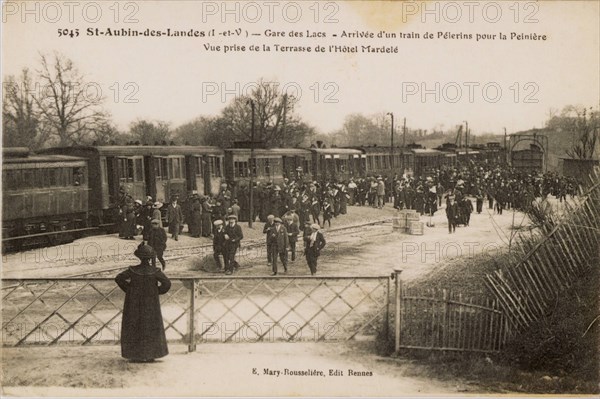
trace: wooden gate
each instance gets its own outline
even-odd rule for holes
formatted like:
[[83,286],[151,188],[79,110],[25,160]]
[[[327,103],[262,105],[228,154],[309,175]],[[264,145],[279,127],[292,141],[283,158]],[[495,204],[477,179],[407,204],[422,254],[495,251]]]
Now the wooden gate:
[[483,298],[467,298],[446,290],[423,290],[407,289],[403,287],[399,276],[401,271],[397,270],[395,275],[396,283],[395,348],[397,353],[404,349],[469,352],[497,352],[501,350],[508,337],[507,321],[498,303],[494,300]]

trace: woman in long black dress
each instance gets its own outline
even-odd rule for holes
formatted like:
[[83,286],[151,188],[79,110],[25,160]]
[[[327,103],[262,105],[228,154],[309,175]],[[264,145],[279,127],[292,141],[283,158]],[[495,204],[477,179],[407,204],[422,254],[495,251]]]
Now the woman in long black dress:
[[200,202],[200,198],[196,195],[192,199],[190,223],[189,221],[188,225],[190,234],[193,237],[200,237],[202,229],[202,206]]
[[119,287],[126,293],[123,313],[121,333],[121,352],[123,357],[132,361],[141,362],[149,362],[167,355],[168,349],[159,300],[159,296],[168,292],[172,283],[156,265],[156,252],[148,245],[142,243],[134,253],[141,260],[141,264],[129,268],[118,275],[115,280]]
[[212,232],[212,222],[211,218],[212,214],[211,206],[209,202],[207,197],[202,197],[201,200],[202,209],[201,214],[201,235],[204,237],[209,237]]

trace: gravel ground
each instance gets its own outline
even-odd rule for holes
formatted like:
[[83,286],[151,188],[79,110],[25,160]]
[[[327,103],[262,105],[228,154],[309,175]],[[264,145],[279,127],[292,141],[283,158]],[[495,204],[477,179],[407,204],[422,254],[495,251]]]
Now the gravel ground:
[[[187,353],[184,346],[172,346],[170,355],[151,364],[139,364],[129,363],[119,357],[119,347],[91,347],[31,349],[9,349],[4,352],[11,360],[4,371],[3,394],[9,396],[248,396],[388,396],[452,394],[483,392],[482,388],[458,381],[442,381],[418,376],[423,370],[410,362],[378,357],[360,344],[269,343],[265,344],[203,344],[193,353]],[[286,369],[293,371],[315,370],[323,372],[323,376],[284,375]],[[329,376],[329,370],[340,370],[344,376]],[[348,370],[370,374],[350,376]],[[265,374],[265,368],[274,371],[274,375]]]
[[[132,254],[141,241],[141,235],[134,240],[127,240],[119,239],[117,234],[81,238],[72,243],[53,247],[35,249],[12,254],[2,255],[2,278],[53,277],[68,276],[91,271],[134,264],[138,261]],[[348,214],[339,216],[332,221],[332,227],[326,226],[323,230],[333,232],[339,228],[386,219],[395,214],[393,207],[388,206],[381,210],[368,207],[348,207]],[[177,242],[169,238],[165,258],[177,258],[188,255],[192,252],[201,254],[212,253],[212,238],[193,238],[187,235],[187,226]],[[264,238],[262,231],[265,223],[255,222],[252,229],[248,228],[247,223],[241,223],[244,234],[243,245],[255,240],[260,240]]]

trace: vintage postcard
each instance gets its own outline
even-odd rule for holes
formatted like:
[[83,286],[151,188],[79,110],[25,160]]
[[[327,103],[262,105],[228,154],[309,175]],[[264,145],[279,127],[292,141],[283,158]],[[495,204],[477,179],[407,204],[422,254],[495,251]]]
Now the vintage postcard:
[[109,397],[323,397],[593,395],[599,394],[600,102],[600,3],[596,1],[410,1],[267,1],[3,0],[2,7],[2,210],[1,388],[3,396]]

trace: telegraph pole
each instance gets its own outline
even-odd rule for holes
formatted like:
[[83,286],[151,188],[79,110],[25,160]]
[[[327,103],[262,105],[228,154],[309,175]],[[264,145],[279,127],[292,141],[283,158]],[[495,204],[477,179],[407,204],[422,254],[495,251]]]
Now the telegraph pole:
[[507,130],[504,126],[504,160],[506,164],[508,164],[507,147]]
[[286,125],[287,105],[287,93],[283,95],[283,102],[284,100],[283,109],[283,113],[282,134],[281,147],[285,149],[285,143]]
[[392,112],[389,112],[386,114],[391,116],[391,142],[390,157],[391,155],[390,163],[392,170],[394,167],[394,120],[394,116]]
[[406,118],[405,116],[403,123],[403,147],[407,146],[406,145]]
[[254,166],[255,161],[254,158],[254,151],[255,129],[255,105],[254,101],[250,99],[248,102],[250,104],[252,112],[251,123],[251,137],[250,150],[249,181],[250,188],[249,193],[249,220],[248,225],[251,229],[253,225],[254,216],[253,209],[254,205],[253,200]]
[[465,129],[465,141],[466,155],[468,159],[468,145],[469,131],[468,122],[466,121],[464,121],[466,126]]

